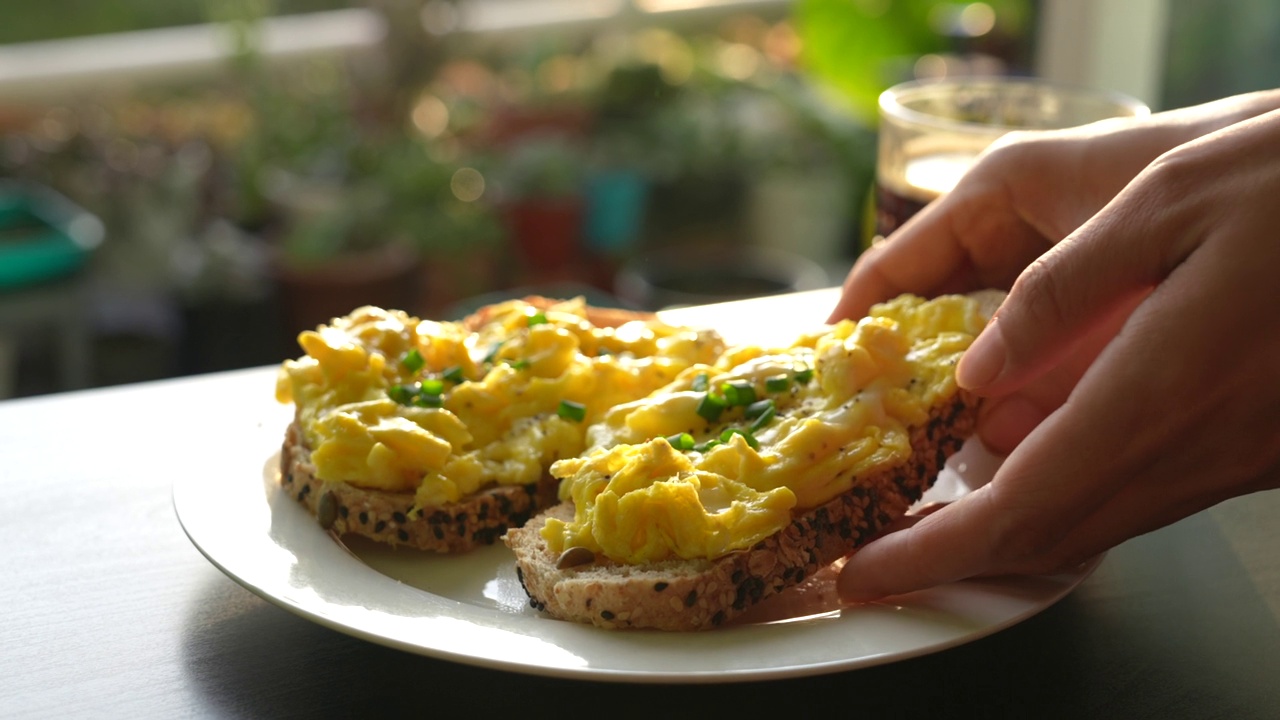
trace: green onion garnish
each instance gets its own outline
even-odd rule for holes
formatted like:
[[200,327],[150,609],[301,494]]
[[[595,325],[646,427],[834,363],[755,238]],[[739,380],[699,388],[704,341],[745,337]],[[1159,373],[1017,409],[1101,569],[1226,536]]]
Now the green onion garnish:
[[581,422],[585,419],[586,413],[585,405],[573,401],[565,400],[561,400],[556,413],[562,418],[576,422]]
[[439,396],[444,391],[444,382],[440,379],[425,379],[420,383],[421,393],[429,395]]
[[755,402],[757,398],[753,385],[749,382],[745,381],[736,381],[734,382],[724,383],[721,388],[728,406],[745,406]]
[[693,380],[691,387],[692,390],[698,392],[704,392],[708,389],[709,381],[708,373],[699,373]]
[[699,445],[697,445],[692,449],[698,452],[702,452],[704,453],[719,445],[724,444],[719,440],[713,439]]
[[546,315],[542,312],[536,312],[528,317],[528,326],[532,327],[536,325],[545,324],[548,322]]
[[508,360],[507,363],[513,370],[520,370],[526,369],[530,366],[530,361],[526,359],[520,359],[518,360]]
[[695,444],[693,436],[686,432],[668,436],[666,439],[673,448],[678,450],[685,451],[694,449]]
[[700,402],[696,409],[698,415],[711,422],[717,421],[727,406],[724,399],[711,393],[707,393]]
[[418,407],[441,407],[443,403],[442,397],[437,394],[424,394],[417,395],[412,404]]
[[728,428],[720,434],[719,440],[723,443],[728,443],[734,435],[738,435],[742,436],[749,446],[754,449],[759,449],[759,443],[753,435],[748,431],[737,428]]
[[484,363],[493,363],[504,342],[500,341],[492,345],[483,360]]
[[774,408],[774,401],[770,398],[766,398],[752,403],[745,408],[744,415],[747,419],[753,419],[758,418],[764,414],[769,410]]
[[786,392],[790,386],[790,379],[785,375],[780,375],[768,378],[765,380],[765,388],[767,392],[774,393]]
[[451,366],[443,371],[442,376],[444,380],[455,383],[462,383],[465,379],[462,368],[459,366]]
[[396,385],[388,388],[387,393],[388,397],[398,404],[403,405],[410,405],[418,393],[417,386]]
[[750,427],[750,432],[754,434],[764,427],[776,417],[776,407],[770,404],[755,420]]
[[812,368],[804,368],[804,369],[796,371],[793,376],[796,382],[801,385],[809,383],[813,379],[814,372]]
[[422,369],[425,364],[425,360],[417,348],[409,350],[401,360],[401,365],[411,373],[417,374]]

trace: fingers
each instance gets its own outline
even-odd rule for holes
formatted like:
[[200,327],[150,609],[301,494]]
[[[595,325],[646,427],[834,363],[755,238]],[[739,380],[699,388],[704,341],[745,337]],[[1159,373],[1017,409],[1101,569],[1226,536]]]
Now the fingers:
[[1142,175],[1099,214],[1029,266],[1019,277],[994,318],[963,356],[956,370],[959,385],[982,395],[1000,395],[1011,392],[1055,365],[1085,338],[1105,327],[1117,327],[1178,260],[1172,257],[1165,237],[1151,230],[1160,207],[1154,182],[1142,182]]
[[1022,269],[1049,246],[1049,242],[1017,212],[1006,185],[1013,181],[1005,168],[1007,153],[972,170],[961,186],[930,204],[886,240],[879,241],[861,255],[844,282],[842,295],[827,322],[864,316],[871,305],[907,292],[927,296],[986,288],[1007,288]]

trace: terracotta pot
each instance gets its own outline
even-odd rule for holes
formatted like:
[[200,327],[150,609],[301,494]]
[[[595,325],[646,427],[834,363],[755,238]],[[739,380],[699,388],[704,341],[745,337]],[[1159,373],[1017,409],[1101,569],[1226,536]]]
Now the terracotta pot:
[[505,209],[504,213],[512,239],[524,264],[536,277],[553,276],[560,270],[570,265],[580,253],[583,208],[581,199],[576,197],[561,198],[536,198],[512,202]]

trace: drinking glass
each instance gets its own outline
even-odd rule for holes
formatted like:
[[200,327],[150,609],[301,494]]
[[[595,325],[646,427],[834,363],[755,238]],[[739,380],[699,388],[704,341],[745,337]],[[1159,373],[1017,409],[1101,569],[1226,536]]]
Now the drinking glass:
[[1014,130],[1053,129],[1072,127],[1110,118],[1144,116],[1151,112],[1145,104],[1122,93],[1056,84],[1033,78],[982,77],[907,82],[886,90],[879,98],[880,123],[875,195],[877,236],[886,237],[931,201],[951,189],[984,149],[1004,134]]

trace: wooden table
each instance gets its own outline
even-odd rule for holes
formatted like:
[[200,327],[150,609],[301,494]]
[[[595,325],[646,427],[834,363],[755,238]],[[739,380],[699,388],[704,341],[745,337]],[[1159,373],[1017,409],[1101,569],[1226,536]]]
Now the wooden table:
[[767,682],[717,685],[627,685],[546,678],[464,666],[387,648],[313,624],[255,596],[216,570],[185,538],[170,501],[175,475],[218,449],[246,399],[272,393],[274,369],[250,370],[0,403],[0,493],[8,503],[0,529],[4,574],[0,593],[0,717],[373,717],[402,713],[534,717],[564,708],[606,717],[702,714],[759,717],[790,712],[818,718],[832,706],[861,717],[1274,718],[1280,714],[1280,492],[1235,500],[1114,549],[1094,575],[1063,601],[1022,623],[983,639],[918,658],[848,672]]

